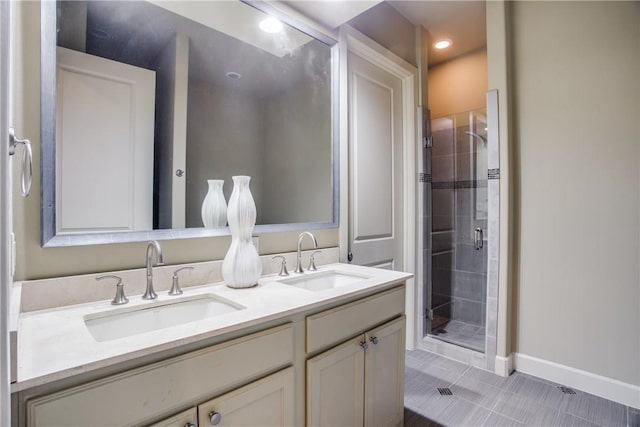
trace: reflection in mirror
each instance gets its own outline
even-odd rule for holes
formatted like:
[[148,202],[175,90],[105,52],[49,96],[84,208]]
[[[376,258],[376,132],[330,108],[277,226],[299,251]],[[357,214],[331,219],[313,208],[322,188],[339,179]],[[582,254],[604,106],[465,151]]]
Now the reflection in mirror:
[[[209,2],[193,1],[57,1],[56,6],[56,50],[55,119],[55,139],[48,140],[43,99],[43,245],[55,236],[73,244],[73,236],[91,236],[92,242],[127,241],[153,237],[146,231],[203,227],[201,210],[210,180],[224,180],[223,193],[228,202],[234,175],[251,175],[251,189],[257,208],[257,224],[337,225],[334,128],[334,112],[331,47],[249,5],[236,1]],[[170,234],[179,237],[225,234],[224,230],[202,230],[202,234],[182,232]],[[47,165],[55,165],[51,178],[55,185],[46,185]],[[43,51],[43,88],[46,67]]]

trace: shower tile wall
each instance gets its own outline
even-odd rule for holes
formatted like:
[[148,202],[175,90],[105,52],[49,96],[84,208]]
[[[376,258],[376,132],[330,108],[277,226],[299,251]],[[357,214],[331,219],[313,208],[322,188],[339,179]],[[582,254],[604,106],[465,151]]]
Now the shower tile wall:
[[453,128],[446,126],[445,122],[441,128],[435,126],[432,133],[433,139],[433,144],[431,152],[432,184],[432,279],[431,306],[434,312],[434,317],[431,325],[433,331],[445,325],[452,315],[452,269],[454,262],[454,245],[455,241],[454,230],[454,209],[455,193],[453,187],[447,184],[452,183],[454,174],[454,135]]
[[468,126],[461,126],[455,130],[441,119],[440,123],[433,126],[432,171],[433,226],[432,237],[432,307],[435,308],[432,330],[436,330],[440,327],[446,325],[447,320],[458,321],[477,326],[485,326],[486,278],[486,241],[484,250],[476,250],[474,244],[474,228],[481,227],[486,234],[487,223],[486,214],[476,200],[476,185],[478,190],[477,197],[486,197],[487,178],[476,180],[473,166],[475,161],[475,148],[485,149],[467,135]]

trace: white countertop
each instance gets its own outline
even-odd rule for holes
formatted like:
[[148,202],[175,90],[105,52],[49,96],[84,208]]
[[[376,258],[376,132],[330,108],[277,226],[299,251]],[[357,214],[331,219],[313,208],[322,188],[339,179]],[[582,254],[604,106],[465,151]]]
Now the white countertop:
[[[256,287],[245,289],[231,289],[220,282],[186,289],[180,297],[169,296],[164,292],[154,301],[142,300],[140,295],[132,296],[127,306],[112,306],[109,300],[23,313],[19,315],[17,383],[12,384],[12,391],[22,390],[165,350],[177,347],[316,308],[326,304],[369,293],[409,279],[412,274],[347,264],[332,264],[319,267],[317,272],[304,272],[306,277],[326,271],[338,271],[371,277],[355,283],[320,291],[310,291],[277,282],[285,278],[274,275],[262,277]],[[157,305],[183,298],[209,294],[214,295],[245,307],[241,310],[198,321],[103,342],[97,342],[86,327],[84,319],[85,315],[139,306]],[[293,273],[288,278],[301,276]]]

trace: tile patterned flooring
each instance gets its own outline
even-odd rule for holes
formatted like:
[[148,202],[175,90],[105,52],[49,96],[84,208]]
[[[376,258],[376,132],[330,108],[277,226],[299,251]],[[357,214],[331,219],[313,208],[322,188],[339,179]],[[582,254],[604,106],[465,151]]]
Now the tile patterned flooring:
[[[569,426],[573,427],[612,426],[640,427],[640,411],[578,390],[573,394],[565,394],[558,388],[563,385],[518,372],[505,378],[435,354],[419,350],[406,352],[405,387],[405,427],[461,426]],[[438,388],[450,388],[452,396],[439,394]]]

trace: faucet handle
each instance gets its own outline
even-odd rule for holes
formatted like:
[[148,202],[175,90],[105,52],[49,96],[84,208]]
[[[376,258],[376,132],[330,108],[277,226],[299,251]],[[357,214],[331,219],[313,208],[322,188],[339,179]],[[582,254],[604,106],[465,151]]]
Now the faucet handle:
[[129,302],[128,298],[126,298],[124,291],[124,286],[122,280],[119,276],[111,275],[105,275],[97,276],[96,279],[98,281],[106,279],[113,279],[117,280],[116,287],[116,294],[114,298],[111,302],[112,305],[120,305],[125,304]]
[[172,285],[171,289],[168,294],[169,295],[179,295],[183,294],[183,292],[180,287],[179,282],[179,278],[178,274],[180,271],[187,270],[193,270],[194,268],[195,267],[185,266],[187,267],[182,267],[175,270],[173,274],[172,281]]
[[316,265],[315,264],[315,255],[321,253],[322,251],[320,250],[316,250],[318,251],[314,251],[310,256],[310,260],[309,264],[308,271],[316,271],[317,269]]
[[289,274],[286,265],[286,261],[285,257],[281,255],[276,255],[278,256],[273,256],[272,259],[282,258],[281,264],[281,268],[279,274],[279,276],[289,276]]

